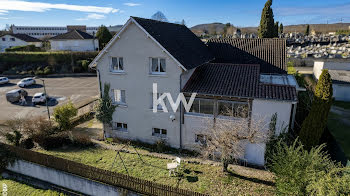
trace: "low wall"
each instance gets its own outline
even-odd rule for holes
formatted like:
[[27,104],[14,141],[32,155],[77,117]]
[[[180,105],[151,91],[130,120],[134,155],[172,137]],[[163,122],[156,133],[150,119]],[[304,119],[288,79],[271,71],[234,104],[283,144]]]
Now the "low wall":
[[126,195],[130,196],[137,195],[141,194],[134,193],[128,190],[111,186],[105,184],[90,180],[74,175],[36,164],[21,160],[17,160],[14,165],[8,167],[7,170],[20,174],[31,177],[72,190],[81,193],[89,195],[101,195],[105,196]]
[[305,67],[303,66],[309,67],[313,67],[314,65],[314,61],[332,62],[343,63],[350,62],[350,59],[336,58],[338,59],[333,58],[333,59],[313,58],[288,58],[287,61],[289,62],[293,62],[295,67]]

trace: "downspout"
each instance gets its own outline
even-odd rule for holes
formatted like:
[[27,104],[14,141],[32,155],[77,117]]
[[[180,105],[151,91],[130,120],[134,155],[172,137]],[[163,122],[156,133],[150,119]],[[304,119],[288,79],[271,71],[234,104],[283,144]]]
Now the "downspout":
[[[182,126],[183,120],[182,118],[183,116],[182,111],[183,113],[182,107],[183,109],[183,104],[184,103],[180,102],[180,121],[179,119],[180,125],[180,137],[179,139],[180,149],[182,149]],[[180,80],[179,84],[180,82],[180,87],[179,92],[181,92],[182,84],[182,74],[180,74]]]
[[294,103],[293,104],[292,120],[291,125],[291,131],[292,129],[294,133],[294,130],[295,118],[297,107],[297,102],[296,102]]

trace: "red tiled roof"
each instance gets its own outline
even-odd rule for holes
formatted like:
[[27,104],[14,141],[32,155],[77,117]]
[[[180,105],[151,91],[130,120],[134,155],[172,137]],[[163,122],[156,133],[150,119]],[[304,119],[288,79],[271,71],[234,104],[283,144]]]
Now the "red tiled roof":
[[292,86],[284,85],[264,84],[260,83],[260,66],[252,64],[236,64],[214,63],[208,63],[196,68],[191,77],[182,90],[182,92],[204,94],[204,95],[223,96],[245,98],[258,98],[265,99],[288,100],[296,100],[296,89]]

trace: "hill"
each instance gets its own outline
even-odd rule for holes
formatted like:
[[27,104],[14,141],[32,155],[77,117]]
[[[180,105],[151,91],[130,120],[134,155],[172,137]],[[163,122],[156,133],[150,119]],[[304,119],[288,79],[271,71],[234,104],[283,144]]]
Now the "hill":
[[[218,34],[222,34],[224,30],[225,24],[219,23],[210,23],[208,24],[202,24],[194,26],[190,28],[195,34],[199,35],[203,33],[204,32],[206,32],[210,34],[214,34],[215,32]],[[316,32],[325,33],[334,32],[338,30],[350,30],[350,23],[336,23],[334,24],[310,24],[310,28],[311,30],[315,30]],[[294,25],[284,26],[284,31],[285,33],[290,32],[304,32],[306,28],[307,24],[300,24],[298,25]],[[258,29],[258,27],[244,27],[240,28],[242,33],[257,33]]]

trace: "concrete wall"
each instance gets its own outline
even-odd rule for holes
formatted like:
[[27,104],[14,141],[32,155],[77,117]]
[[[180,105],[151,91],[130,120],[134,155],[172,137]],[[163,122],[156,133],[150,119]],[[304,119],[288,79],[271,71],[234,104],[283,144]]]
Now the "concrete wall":
[[[4,52],[6,48],[10,48],[16,46],[34,45],[37,47],[41,47],[42,45],[42,43],[40,42],[26,42],[10,35],[5,35],[1,37],[0,38],[0,52]],[[10,38],[14,38],[16,40],[14,41],[10,40]],[[5,41],[2,40],[2,38],[5,38]]]
[[99,47],[97,39],[88,39],[84,40],[49,40],[51,45],[51,50],[56,51],[62,50],[73,51],[95,51],[97,50],[95,49]]
[[50,168],[42,166],[32,163],[20,160],[17,160],[13,166],[7,167],[7,170],[27,176],[31,177],[50,183],[75,191],[85,194],[90,195],[101,195],[105,196],[120,195],[140,195],[135,193],[119,188],[100,183],[83,178],[78,176],[63,172]]
[[[104,83],[111,83],[111,89],[118,89],[125,90],[127,106],[118,106],[113,116],[113,122],[127,123],[128,127],[127,132],[123,132],[107,129],[107,137],[111,136],[139,140],[146,142],[153,143],[160,139],[152,135],[152,128],[159,128],[167,130],[167,136],[166,141],[173,147],[180,148],[180,136],[179,132],[180,128],[180,114],[179,109],[175,114],[167,103],[169,113],[159,112],[154,114],[151,108],[152,99],[152,83],[158,83],[158,93],[170,92],[175,101],[180,91],[180,77],[183,71],[170,56],[169,56],[135,24],[131,23],[120,36],[120,38],[109,48],[107,53],[101,58],[97,64],[97,68],[100,73],[100,80],[102,84],[102,89]],[[166,59],[166,75],[150,75],[150,57],[158,57]],[[124,65],[124,73],[114,73],[110,72],[110,58],[113,57],[123,57]],[[175,120],[171,122],[170,115],[175,115]]]

